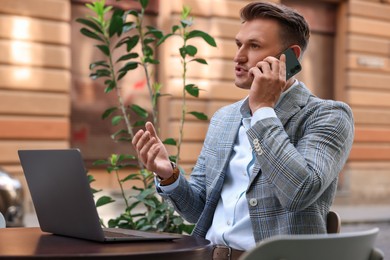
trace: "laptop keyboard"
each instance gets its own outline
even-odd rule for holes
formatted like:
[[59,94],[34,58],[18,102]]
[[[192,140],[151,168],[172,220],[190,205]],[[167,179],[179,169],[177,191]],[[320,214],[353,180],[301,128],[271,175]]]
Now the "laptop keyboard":
[[139,236],[134,235],[118,232],[113,232],[104,230],[104,233],[106,237],[112,237],[110,238],[115,237],[141,237]]

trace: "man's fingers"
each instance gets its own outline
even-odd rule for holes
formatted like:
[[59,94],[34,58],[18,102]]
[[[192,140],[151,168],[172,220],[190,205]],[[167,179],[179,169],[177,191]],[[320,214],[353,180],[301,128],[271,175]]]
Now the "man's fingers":
[[144,131],[142,129],[138,131],[134,136],[132,140],[132,144],[134,147],[135,149],[138,142],[142,135],[143,135]]
[[279,64],[280,69],[279,72],[279,76],[284,80],[286,80],[286,55],[284,54],[282,54],[280,58],[280,66]]
[[156,132],[156,131],[152,123],[151,122],[147,122],[145,125],[146,130],[149,131],[152,137],[158,138]]

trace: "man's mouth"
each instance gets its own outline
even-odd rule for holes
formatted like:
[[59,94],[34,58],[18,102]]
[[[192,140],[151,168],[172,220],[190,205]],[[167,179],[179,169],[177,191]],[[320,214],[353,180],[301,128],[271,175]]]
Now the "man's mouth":
[[236,65],[235,68],[235,72],[237,76],[240,76],[248,72],[248,69],[245,67],[241,65]]

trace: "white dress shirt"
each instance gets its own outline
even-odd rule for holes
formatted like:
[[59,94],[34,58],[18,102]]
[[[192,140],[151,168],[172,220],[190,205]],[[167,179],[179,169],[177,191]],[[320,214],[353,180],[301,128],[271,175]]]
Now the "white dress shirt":
[[[206,235],[206,239],[210,240],[214,244],[223,244],[239,250],[249,250],[255,246],[255,242],[249,213],[248,202],[245,195],[249,184],[249,180],[252,173],[255,158],[252,152],[251,146],[247,137],[246,132],[250,127],[260,120],[271,117],[277,117],[274,109],[270,107],[265,107],[257,110],[251,118],[248,102],[244,102],[241,112],[243,116],[242,123],[239,129],[238,136],[232,152],[231,159],[226,174],[223,189],[222,187],[221,197],[218,203],[214,216],[212,224]],[[179,182],[177,181],[172,184],[167,186],[158,186],[167,194],[176,188]],[[282,94],[278,102],[283,98],[283,96],[299,83],[296,79],[294,84]]]

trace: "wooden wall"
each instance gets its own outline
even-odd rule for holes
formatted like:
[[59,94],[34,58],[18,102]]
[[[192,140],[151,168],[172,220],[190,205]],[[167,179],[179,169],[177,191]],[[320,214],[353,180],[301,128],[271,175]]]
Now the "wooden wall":
[[0,166],[7,171],[16,175],[22,179],[21,170],[17,153],[17,149],[48,148],[64,148],[69,146],[70,84],[71,77],[70,68],[70,5],[70,0],[5,0],[0,3]]
[[[346,54],[339,57],[338,79],[339,89],[344,86],[345,93],[340,93],[339,98],[344,99],[350,104],[354,112],[356,128],[354,145],[351,154],[348,172],[350,185],[349,189],[352,199],[360,200],[389,201],[390,187],[390,84],[390,1],[360,0],[351,0],[340,9],[340,16],[345,18],[344,24],[340,24],[340,29],[339,41],[340,45],[339,54]],[[342,56],[346,58],[341,60]]]

